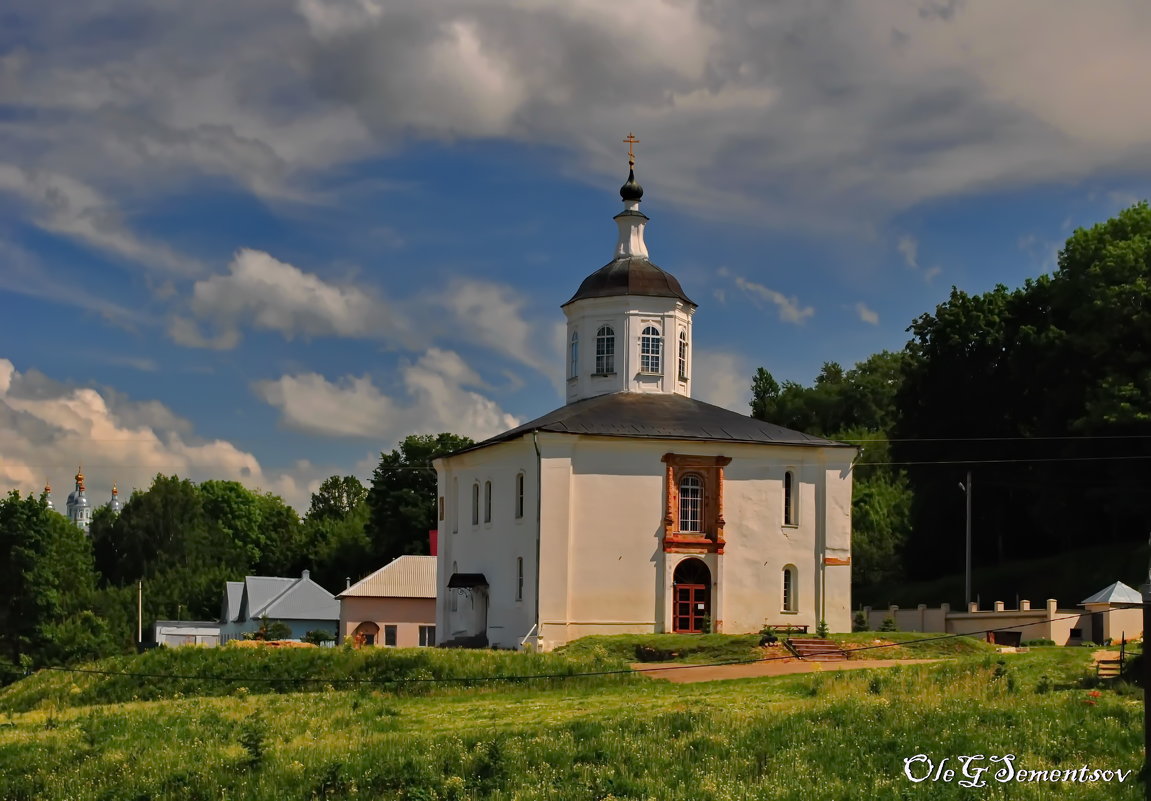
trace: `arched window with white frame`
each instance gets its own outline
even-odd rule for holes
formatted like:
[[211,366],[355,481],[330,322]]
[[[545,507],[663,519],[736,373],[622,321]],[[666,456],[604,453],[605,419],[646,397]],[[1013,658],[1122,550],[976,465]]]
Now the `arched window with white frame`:
[[681,330],[679,336],[678,369],[678,375],[680,380],[687,380],[688,372],[688,341],[686,331]]
[[797,582],[797,568],[793,565],[788,565],[784,567],[782,575],[782,611],[789,612],[794,612],[798,611]]
[[578,351],[579,347],[578,336],[578,332],[573,332],[570,341],[569,370],[569,378],[576,378],[578,375]]
[[606,375],[614,373],[615,337],[614,329],[609,325],[603,325],[598,329],[596,337],[596,359],[595,372],[599,375]]
[[640,373],[660,374],[662,370],[662,339],[659,329],[655,326],[648,326],[643,329],[640,340]]
[[474,526],[479,524],[480,512],[480,487],[478,481],[472,485],[472,525]]
[[703,483],[700,477],[694,474],[688,474],[681,480],[679,490],[679,531],[690,533],[698,533],[702,531]]
[[785,472],[783,486],[784,525],[789,526],[794,526],[798,525],[798,489],[796,485],[794,473],[790,470]]

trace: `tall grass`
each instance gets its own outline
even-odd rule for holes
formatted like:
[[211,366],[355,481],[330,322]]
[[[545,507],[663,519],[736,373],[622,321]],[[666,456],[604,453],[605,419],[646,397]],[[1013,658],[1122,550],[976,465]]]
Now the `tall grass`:
[[[499,651],[431,649],[319,649],[209,648],[184,647],[175,649],[159,648],[134,656],[116,657],[81,667],[81,671],[44,671],[0,691],[0,711],[25,711],[50,705],[61,707],[169,699],[193,696],[217,696],[239,694],[283,693],[364,686],[407,695],[496,689],[498,685],[556,686],[556,682],[573,680],[532,678],[627,670],[627,663],[600,652],[560,655]],[[603,675],[578,679],[585,687],[634,680],[630,675]]]
[[[367,690],[168,701],[86,709],[39,709],[0,721],[0,798],[93,801],[141,799],[312,799],[316,798],[453,799],[726,801],[730,799],[871,799],[1064,798],[1135,799],[1142,795],[1132,776],[1124,785],[997,784],[976,791],[950,783],[913,785],[902,775],[903,759],[922,752],[938,759],[966,754],[1016,754],[1018,765],[1031,769],[1086,766],[1138,770],[1141,739],[1139,698],[1108,689],[1093,698],[1077,682],[1086,672],[1083,653],[1056,649],[1011,658],[980,657],[949,663],[694,685],[643,682],[634,686],[575,687],[544,691],[521,687],[495,695],[402,698]],[[1051,674],[1053,685],[1039,692],[1036,677]]]

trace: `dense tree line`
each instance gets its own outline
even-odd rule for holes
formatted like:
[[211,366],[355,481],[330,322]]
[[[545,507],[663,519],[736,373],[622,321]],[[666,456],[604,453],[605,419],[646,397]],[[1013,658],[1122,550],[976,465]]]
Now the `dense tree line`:
[[854,525],[857,601],[879,583],[899,575],[922,579],[960,571],[964,560],[965,496],[958,484],[973,472],[973,560],[981,565],[1109,542],[1145,543],[1151,522],[1151,212],[1143,202],[1094,227],[1075,231],[1060,254],[1057,271],[1012,289],[1002,285],[974,296],[953,288],[947,301],[911,322],[909,344],[899,354],[879,353],[848,371],[828,363],[810,388],[786,381],[781,387],[762,367],[752,381],[754,416],[794,428],[848,441],[891,438],[891,443],[861,441],[865,449],[855,471]]
[[144,626],[158,619],[217,620],[221,612],[224,584],[251,575],[297,576],[307,568],[313,579],[334,593],[404,553],[429,553],[428,531],[436,527],[436,478],[431,462],[437,455],[473,444],[471,440],[451,434],[409,436],[392,452],[384,453],[368,487],[353,476],[331,476],[320,484],[303,519],[277,496],[250,490],[237,482],[213,480],[197,483],[174,476],[157,475],[148,489],[134,492],[118,515],[103,507],[94,510],[89,537],[39,498],[13,493],[0,501],[0,669],[44,665],[88,659],[133,649],[137,632],[137,585],[142,582]]

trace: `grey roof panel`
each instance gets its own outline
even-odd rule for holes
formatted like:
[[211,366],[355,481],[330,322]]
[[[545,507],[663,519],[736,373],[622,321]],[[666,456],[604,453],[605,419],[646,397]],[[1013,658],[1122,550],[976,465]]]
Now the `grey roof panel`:
[[817,447],[849,448],[853,446],[795,431],[681,395],[619,392],[586,399],[565,405],[529,422],[456,453],[461,453],[512,440],[534,430],[563,433],[606,436],[639,437],[653,439],[690,440]]
[[1096,603],[1119,603],[1142,604],[1143,600],[1140,592],[1119,580],[1080,602],[1080,605]]

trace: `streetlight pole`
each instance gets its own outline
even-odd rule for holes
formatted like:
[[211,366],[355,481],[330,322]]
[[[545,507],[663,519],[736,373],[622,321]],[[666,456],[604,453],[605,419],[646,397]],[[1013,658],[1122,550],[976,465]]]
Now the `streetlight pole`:
[[966,492],[966,538],[965,561],[965,603],[970,606],[972,595],[972,474],[969,469],[966,474],[966,483],[960,483],[960,488]]

